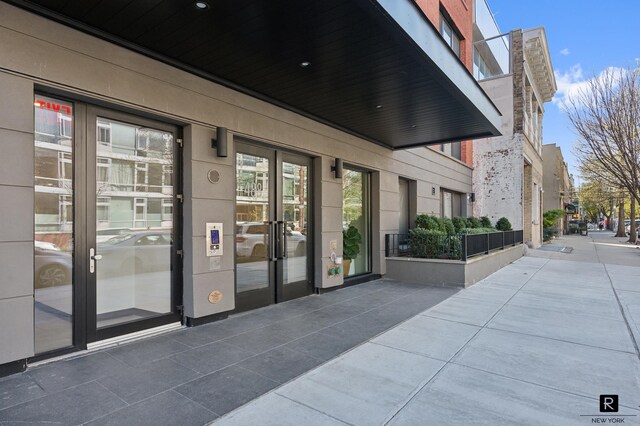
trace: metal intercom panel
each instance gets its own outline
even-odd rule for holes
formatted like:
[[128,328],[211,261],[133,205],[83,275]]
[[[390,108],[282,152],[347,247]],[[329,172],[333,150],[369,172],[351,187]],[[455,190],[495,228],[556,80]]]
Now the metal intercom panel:
[[222,256],[223,252],[223,223],[206,223],[206,252],[208,257],[215,256]]

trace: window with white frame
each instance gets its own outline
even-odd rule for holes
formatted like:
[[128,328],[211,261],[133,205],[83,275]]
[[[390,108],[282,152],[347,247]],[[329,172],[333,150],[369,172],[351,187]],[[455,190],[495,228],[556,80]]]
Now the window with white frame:
[[96,217],[98,222],[104,223],[110,221],[110,197],[97,197],[96,208]]
[[440,24],[440,31],[442,36],[445,41],[453,51],[457,57],[460,57],[460,38],[457,33],[452,23],[443,15],[441,15]]
[[112,141],[111,123],[98,120],[97,123],[97,141],[104,146],[111,147]]
[[164,221],[168,221],[172,220],[173,214],[173,199],[163,199],[162,202],[162,220]]
[[136,226],[144,226],[144,223],[140,224],[139,222],[146,222],[147,218],[147,198],[134,198],[134,219],[136,223]]
[[58,170],[58,175],[63,188],[65,184],[70,185],[73,178],[73,172],[72,153],[59,151],[58,154],[58,163],[59,161]]
[[96,176],[98,184],[103,185],[107,185],[110,181],[111,167],[111,158],[106,158],[98,157],[96,162],[97,167]]
[[143,162],[141,163],[136,163],[135,166],[135,184],[134,182],[136,192],[148,192],[148,173],[149,163]]
[[70,224],[73,222],[73,197],[69,195],[61,195],[59,198],[59,216],[61,223],[61,225]]
[[73,134],[73,128],[72,117],[59,113],[58,113],[59,133],[60,136],[64,138],[72,138]]

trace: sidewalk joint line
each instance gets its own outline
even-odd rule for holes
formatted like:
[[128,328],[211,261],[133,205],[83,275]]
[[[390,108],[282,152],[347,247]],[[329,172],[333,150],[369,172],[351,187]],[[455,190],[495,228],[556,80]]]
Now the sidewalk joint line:
[[273,392],[273,393],[296,404],[304,407],[316,412],[320,413],[341,423],[347,425],[354,426],[354,424],[345,421],[330,414],[324,412],[306,404],[302,402],[293,399],[285,395],[281,394],[276,391]]
[[[635,349],[636,356],[640,359],[640,350],[634,334],[627,317],[623,306],[620,300],[610,275],[606,264],[603,264],[605,270],[612,290],[617,302],[629,334],[632,343]],[[596,250],[597,253],[597,247]]]

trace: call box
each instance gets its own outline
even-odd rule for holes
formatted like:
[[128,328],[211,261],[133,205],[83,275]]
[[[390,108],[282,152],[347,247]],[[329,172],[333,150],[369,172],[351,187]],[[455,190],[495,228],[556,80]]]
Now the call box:
[[222,256],[223,252],[223,223],[206,223],[206,252],[208,257],[215,256]]

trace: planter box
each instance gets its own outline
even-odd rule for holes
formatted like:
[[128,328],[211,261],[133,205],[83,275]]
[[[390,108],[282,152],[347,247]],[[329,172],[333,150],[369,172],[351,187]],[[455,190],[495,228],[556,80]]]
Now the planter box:
[[468,287],[481,280],[523,256],[525,251],[525,246],[521,244],[485,255],[474,257],[466,261],[455,260],[429,259],[402,257],[386,257],[386,271],[385,278],[421,283],[431,286],[443,286]]

